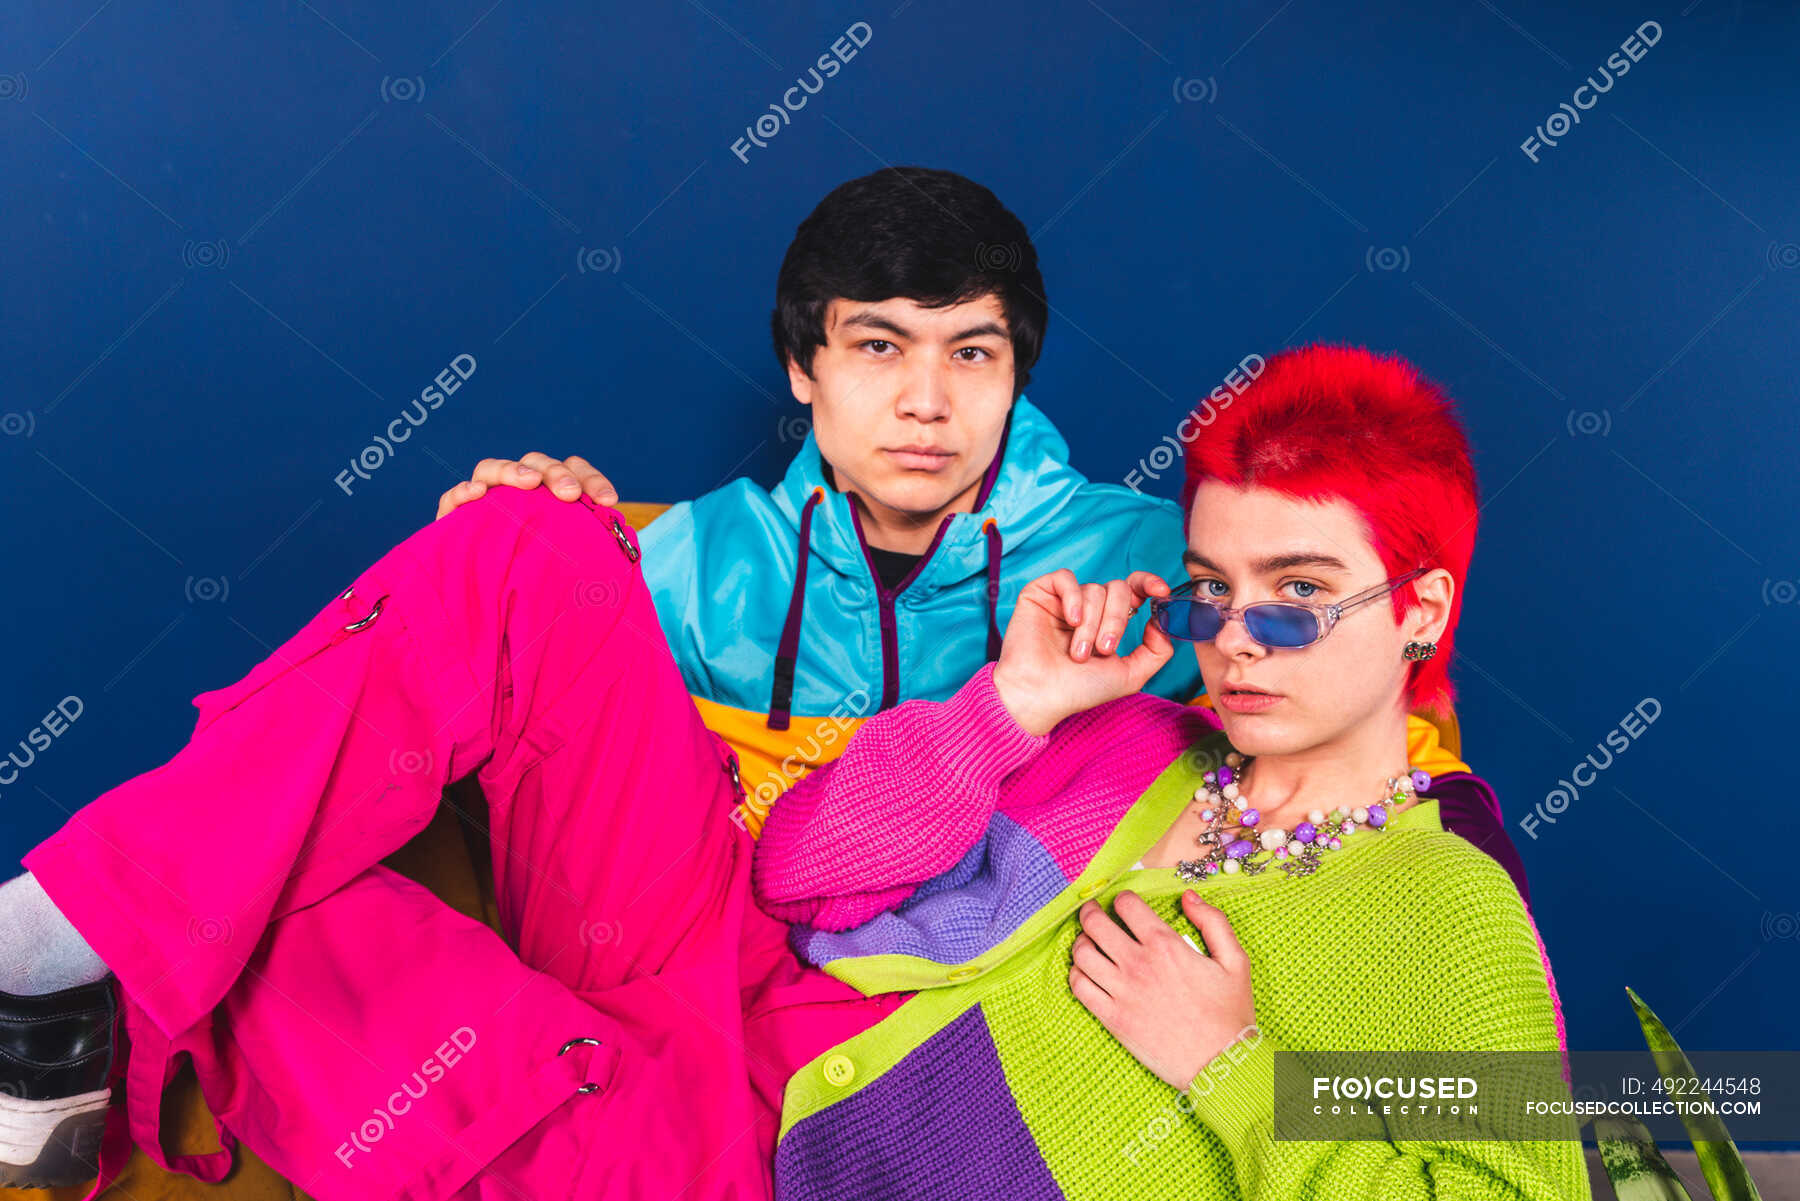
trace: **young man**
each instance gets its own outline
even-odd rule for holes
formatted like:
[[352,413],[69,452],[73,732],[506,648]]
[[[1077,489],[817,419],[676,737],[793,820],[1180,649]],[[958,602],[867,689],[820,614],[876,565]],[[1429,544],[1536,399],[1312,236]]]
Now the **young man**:
[[[1022,223],[987,189],[952,172],[906,166],[878,171],[835,188],[798,227],[777,278],[772,342],[796,400],[811,412],[811,431],[773,491],[744,478],[667,510],[643,531],[644,570],[662,626],[702,717],[737,750],[747,796],[739,815],[756,834],[775,798],[810,769],[835,758],[861,721],[906,699],[945,700],[997,652],[1014,601],[1024,583],[1062,566],[1084,579],[1122,578],[1139,569],[1179,580],[1183,569],[1168,551],[1184,538],[1178,505],[1117,485],[1093,483],[1069,464],[1067,442],[1023,393],[1041,348],[1049,310],[1034,248]],[[618,501],[610,481],[583,460],[533,454],[518,462],[487,459],[439,500],[440,517],[497,485],[531,488],[545,482],[563,500]],[[1185,702],[1202,690],[1194,665],[1181,655],[1157,673],[1146,691]],[[1430,721],[1413,718],[1414,752],[1436,772],[1463,766],[1440,750]],[[1126,653],[1141,641],[1146,614],[1137,614],[1117,648]]]
[[[1064,566],[1086,579],[1122,577],[1140,568],[1178,579],[1181,521],[1174,503],[1087,479],[1069,463],[1067,442],[1023,393],[1042,345],[1048,309],[1036,255],[1024,225],[986,188],[950,171],[903,166],[882,170],[836,187],[799,226],[779,272],[772,326],[775,352],[813,428],[773,491],[742,478],[664,513],[643,531],[644,567],[662,626],[702,716],[738,750],[747,797],[742,816],[755,833],[774,798],[812,767],[835,756],[863,718],[909,698],[944,700],[997,652],[1013,601],[1026,581]],[[495,484],[534,486],[546,477],[563,499],[618,500],[607,480],[583,461],[527,456],[538,472],[522,477],[516,464],[490,460],[440,500],[440,517]],[[1200,690],[1193,664],[1178,661],[1158,674],[1150,690],[1183,701]],[[1138,644],[1147,614],[1138,614],[1122,640],[1126,651]]]

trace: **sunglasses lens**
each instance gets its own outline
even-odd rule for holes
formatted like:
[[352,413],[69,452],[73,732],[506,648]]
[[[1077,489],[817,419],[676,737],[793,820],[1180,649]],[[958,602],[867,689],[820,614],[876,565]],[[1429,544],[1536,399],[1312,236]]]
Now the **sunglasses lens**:
[[1172,637],[1192,641],[1206,641],[1216,636],[1222,624],[1217,609],[1211,605],[1187,599],[1177,598],[1168,601],[1158,612],[1160,627]]
[[1243,614],[1247,630],[1254,639],[1266,646],[1284,648],[1297,648],[1309,645],[1319,639],[1320,631],[1318,617],[1310,610],[1294,606],[1272,603],[1252,605],[1246,608]]

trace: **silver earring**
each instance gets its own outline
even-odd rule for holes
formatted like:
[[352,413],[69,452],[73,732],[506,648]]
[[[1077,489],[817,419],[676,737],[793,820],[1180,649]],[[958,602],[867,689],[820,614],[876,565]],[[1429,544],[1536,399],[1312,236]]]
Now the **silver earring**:
[[1437,648],[1437,642],[1424,642],[1410,641],[1404,646],[1403,657],[1410,661],[1417,661],[1430,659],[1435,655]]

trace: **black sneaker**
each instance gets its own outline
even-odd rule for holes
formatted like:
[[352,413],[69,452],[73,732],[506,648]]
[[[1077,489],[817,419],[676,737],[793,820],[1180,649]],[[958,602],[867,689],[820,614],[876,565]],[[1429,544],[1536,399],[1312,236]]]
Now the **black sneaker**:
[[15,995],[0,991],[0,1186],[53,1187],[82,1183],[95,1177],[110,1097],[117,1006],[112,975],[102,980],[39,996]]

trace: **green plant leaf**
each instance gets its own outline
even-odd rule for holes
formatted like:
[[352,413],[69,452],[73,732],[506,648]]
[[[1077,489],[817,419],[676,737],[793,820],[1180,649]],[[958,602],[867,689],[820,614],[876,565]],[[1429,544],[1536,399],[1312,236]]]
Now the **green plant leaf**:
[[1619,1201],[1691,1201],[1690,1196],[1679,1178],[1659,1151],[1648,1129],[1633,1117],[1595,1117],[1593,1124],[1601,1161]]
[[[1760,1201],[1760,1195],[1722,1120],[1716,1114],[1683,1112],[1680,1116],[1694,1147],[1700,1168],[1716,1201]],[[1660,1075],[1684,1079],[1697,1076],[1690,1062],[1664,1024],[1630,987],[1626,991],[1635,1011]]]

